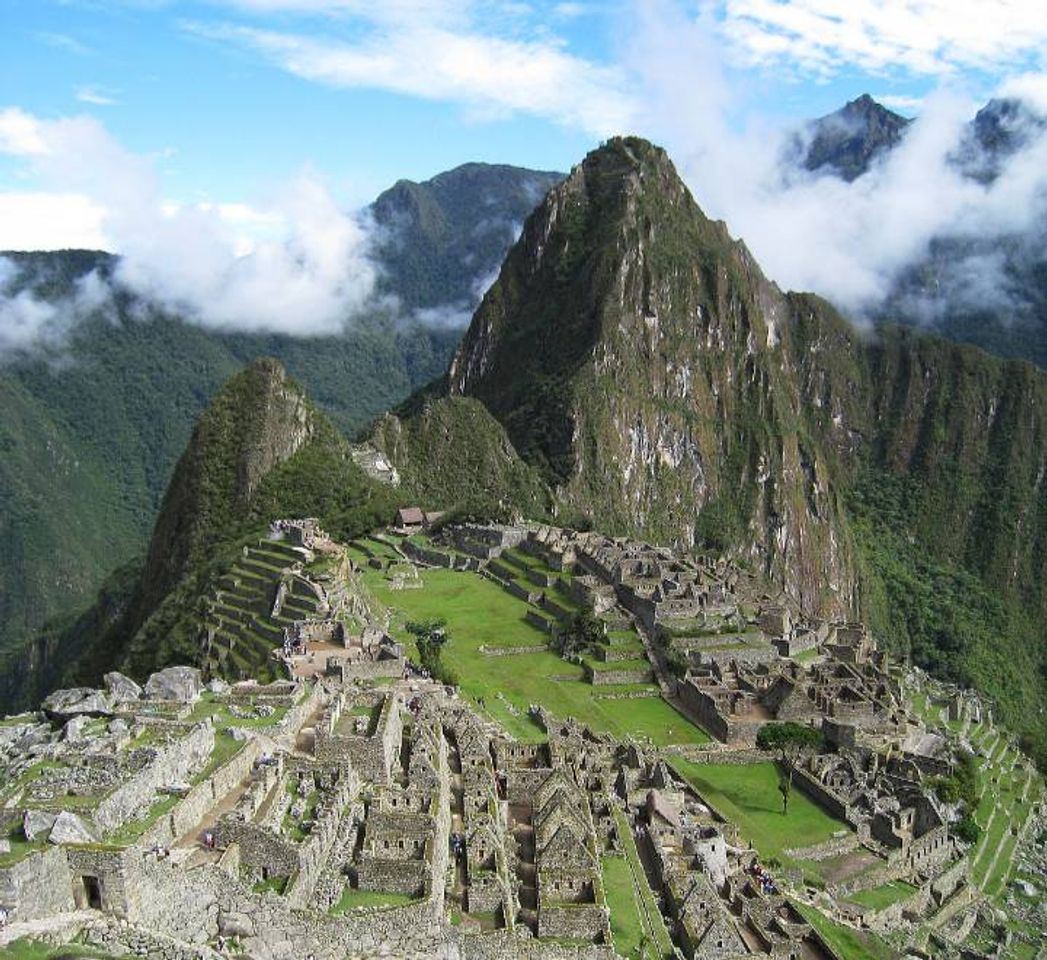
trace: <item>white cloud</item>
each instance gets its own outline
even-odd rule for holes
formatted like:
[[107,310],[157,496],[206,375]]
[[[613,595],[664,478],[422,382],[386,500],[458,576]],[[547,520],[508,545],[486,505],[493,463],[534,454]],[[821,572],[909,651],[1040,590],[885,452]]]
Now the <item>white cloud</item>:
[[90,313],[105,308],[109,302],[111,291],[93,272],[75,282],[72,296],[44,301],[36,298],[30,290],[21,289],[21,269],[15,261],[6,257],[0,257],[0,359],[11,352],[32,350],[42,346],[61,349],[70,329]]
[[120,102],[111,94],[93,86],[81,86],[76,89],[75,93],[75,97],[77,101],[97,106],[109,106],[116,105]]
[[0,192],[0,250],[53,250],[71,248],[104,249],[110,245],[102,227],[106,211],[87,196],[75,193],[22,192]]
[[[305,334],[338,333],[352,317],[371,305],[376,275],[370,255],[371,239],[367,223],[341,211],[319,177],[307,171],[267,203],[256,207],[240,204],[174,204],[162,198],[151,160],[124,150],[95,119],[80,117],[47,122],[17,109],[0,112],[0,151],[29,158],[32,174],[51,190],[33,194],[0,193],[0,211],[14,211],[4,247],[19,249],[67,246],[79,238],[88,246],[103,246],[122,254],[116,279],[146,297],[199,323],[216,328]],[[4,322],[23,332],[40,325],[41,316],[22,300],[15,310],[8,297]],[[30,217],[48,212],[56,215],[51,223],[30,224]]]
[[[770,277],[786,288],[815,291],[828,296],[856,316],[880,303],[901,271],[926,252],[932,238],[940,236],[984,237],[1029,230],[1047,217],[1047,137],[1042,137],[1009,161],[991,187],[963,177],[949,159],[959,145],[977,103],[954,93],[940,92],[928,98],[903,143],[865,175],[850,184],[830,174],[809,174],[793,169],[785,176],[781,159],[791,132],[744,115],[727,80],[718,26],[710,18],[688,19],[674,4],[652,2],[634,23],[628,61],[643,108],[636,118],[639,131],[665,145],[700,204],[710,216],[726,220],[734,235],[743,238]],[[982,282],[992,275],[991,264],[981,264]]]
[[37,119],[17,108],[6,108],[0,111],[0,152],[17,156],[40,156],[46,153],[48,148],[40,132],[40,126]]
[[94,54],[94,50],[75,38],[67,34],[45,31],[36,34],[37,39],[49,46],[80,56],[89,56]]
[[295,76],[334,87],[377,89],[463,105],[471,117],[488,118],[523,113],[539,116],[601,136],[623,131],[634,106],[625,75],[618,68],[571,55],[561,40],[538,28],[527,35],[524,8],[505,20],[520,29],[500,32],[486,17],[483,5],[419,1],[384,4],[301,2],[290,0],[245,0],[237,5],[259,10],[311,9],[317,12],[340,12],[354,16],[355,37],[346,39],[228,24],[185,23],[184,28],[203,36],[247,46]]
[[1040,0],[801,0],[725,0],[723,7],[724,30],[743,58],[753,65],[783,64],[811,74],[831,75],[850,65],[874,72],[884,72],[900,68],[924,75],[949,75],[962,68],[993,69],[1008,66],[1027,57],[1040,57],[1047,46],[1047,18]]
[[923,97],[894,94],[873,94],[873,98],[884,106],[894,111],[903,113],[917,113],[923,108],[925,101]]
[[1026,72],[1008,78],[1002,85],[999,91],[999,96],[1010,97],[1015,97],[1023,100],[1035,109],[1040,114],[1047,117],[1047,72],[1041,73]]

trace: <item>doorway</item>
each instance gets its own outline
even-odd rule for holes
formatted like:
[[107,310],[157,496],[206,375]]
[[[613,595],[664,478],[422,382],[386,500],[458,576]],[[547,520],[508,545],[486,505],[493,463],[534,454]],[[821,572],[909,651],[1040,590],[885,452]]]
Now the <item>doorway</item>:
[[82,899],[83,903],[88,909],[101,910],[103,906],[102,901],[102,894],[100,881],[98,877],[89,875],[82,876],[83,891],[83,895]]

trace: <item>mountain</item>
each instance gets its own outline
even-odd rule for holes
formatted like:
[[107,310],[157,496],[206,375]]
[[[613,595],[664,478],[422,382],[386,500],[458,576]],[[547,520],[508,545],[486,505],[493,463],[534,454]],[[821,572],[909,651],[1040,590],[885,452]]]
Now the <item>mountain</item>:
[[[1034,217],[1030,228],[994,234],[973,234],[968,230],[933,237],[925,253],[900,271],[873,318],[875,322],[908,325],[933,330],[955,341],[970,343],[1001,356],[1027,360],[1047,368],[1047,213]],[[810,171],[831,172],[850,182],[868,173],[870,166],[901,143],[912,121],[891,112],[865,94],[836,112],[811,123],[794,141],[791,162]],[[1016,98],[992,99],[972,118],[950,160],[963,177],[990,188],[1014,161],[1041,142],[1047,131],[1047,119],[1028,103]]]
[[[975,682],[999,699],[1003,713],[1034,737],[1044,737],[1037,707],[1047,689],[1044,629],[1047,624],[1047,377],[1028,364],[1000,360],[969,347],[894,327],[867,338],[815,295],[784,293],[766,279],[744,245],[702,214],[663,151],[639,139],[613,139],[585,159],[530,217],[451,362],[445,382],[432,386],[414,405],[422,416],[443,398],[478,400],[503,429],[514,453],[541,475],[557,515],[584,519],[600,529],[729,553],[781,586],[811,614],[860,615],[871,621],[885,643],[946,675]],[[430,455],[452,458],[455,445],[429,436]],[[396,465],[399,449],[386,442],[384,450]],[[462,481],[482,486],[484,475]]]
[[116,665],[140,676],[174,662],[202,663],[200,601],[243,550],[265,533],[273,517],[310,514],[341,535],[351,536],[385,521],[394,509],[394,493],[370,480],[355,463],[348,442],[276,360],[259,359],[231,378],[221,389],[198,420],[185,451],[177,463],[152,534],[144,564],[122,569],[107,582],[94,606],[69,625],[58,625],[44,632],[35,645],[31,669],[17,669],[5,679],[7,697],[29,703],[58,682],[95,679]]
[[525,218],[555,184],[564,178],[562,173],[527,170],[511,166],[468,163],[421,183],[402,179],[380,195],[370,208],[375,221],[385,234],[379,246],[379,260],[384,269],[383,289],[395,295],[409,311],[429,311],[445,319],[460,314],[462,323],[467,323],[484,287],[492,279],[509,247],[514,241]]
[[[56,343],[0,358],[0,450],[0,527],[6,558],[0,569],[0,669],[40,664],[42,653],[25,645],[53,617],[75,617],[115,568],[139,557],[145,548],[176,461],[189,440],[194,423],[228,377],[260,355],[279,359],[341,431],[352,434],[444,371],[462,330],[446,323],[475,305],[478,283],[496,269],[515,236],[514,231],[558,175],[510,167],[468,164],[423,183],[400,182],[376,199],[371,214],[381,230],[382,293],[394,295],[404,306],[399,313],[386,309],[356,320],[341,336],[304,338],[210,331],[158,309],[121,289],[104,305],[75,320]],[[0,254],[12,274],[0,292],[11,297],[25,291],[63,315],[84,278],[97,276],[108,288],[118,259],[95,251]]]
[[802,158],[802,165],[811,172],[827,168],[849,182],[867,172],[871,164],[899,144],[912,121],[893,112],[878,103],[867,93],[832,113],[810,122],[796,141],[795,148]]

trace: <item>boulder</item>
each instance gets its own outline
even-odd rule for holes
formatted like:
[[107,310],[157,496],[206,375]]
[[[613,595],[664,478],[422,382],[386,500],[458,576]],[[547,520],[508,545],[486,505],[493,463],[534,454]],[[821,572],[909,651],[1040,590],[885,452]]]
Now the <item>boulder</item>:
[[84,733],[84,729],[91,723],[91,717],[82,714],[70,718],[66,723],[63,730],[63,736],[66,741],[76,741],[82,739]]
[[63,720],[79,715],[91,715],[100,716],[111,715],[113,711],[112,699],[106,692],[89,688],[71,688],[53,691],[43,702],[42,710],[52,718]]
[[228,683],[218,678],[214,678],[206,685],[209,692],[219,695],[225,694],[229,692],[231,688]]
[[230,912],[221,914],[219,920],[219,931],[223,936],[243,938],[255,936],[255,927],[251,918],[247,914]]
[[110,735],[118,737],[125,737],[129,735],[129,728],[127,722],[121,718],[116,718],[109,723],[109,731]]
[[188,704],[193,703],[200,697],[203,687],[200,671],[195,668],[184,666],[173,666],[150,675],[145,686],[145,694],[149,699],[171,701]]
[[53,732],[50,726],[46,724],[39,724],[26,729],[22,736],[14,744],[15,750],[24,753],[32,753],[35,748],[41,747],[52,740]]
[[107,689],[115,703],[124,703],[139,700],[142,695],[142,688],[132,679],[117,671],[113,671],[106,674],[103,678]]
[[23,820],[23,831],[27,839],[31,841],[35,840],[38,835],[44,834],[52,828],[56,820],[56,813],[31,809],[26,811]]
[[69,811],[61,811],[56,818],[53,826],[49,835],[49,841],[54,844],[71,843],[95,843],[99,839],[96,830],[81,817]]
[[9,838],[0,838],[0,855],[7,854],[11,852],[11,844]]

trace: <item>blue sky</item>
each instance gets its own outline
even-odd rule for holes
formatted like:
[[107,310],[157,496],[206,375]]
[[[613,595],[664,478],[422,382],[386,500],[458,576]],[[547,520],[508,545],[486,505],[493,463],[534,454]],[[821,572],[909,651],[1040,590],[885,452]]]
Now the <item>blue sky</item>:
[[[1043,185],[1027,172],[1004,201],[956,181],[942,164],[978,106],[997,93],[1019,93],[1047,113],[1047,20],[1037,0],[382,0],[0,0],[0,250],[92,246],[123,252],[146,288],[206,291],[212,300],[245,255],[259,253],[247,276],[257,288],[266,270],[303,263],[324,291],[301,302],[332,311],[369,285],[367,225],[344,218],[402,176],[418,180],[472,159],[564,171],[613,133],[636,132],[666,145],[700,204],[746,239],[776,280],[831,292],[847,303],[866,300],[897,265],[898,250],[910,255],[943,227],[1004,221]],[[820,181],[783,184],[776,152],[800,121],[830,112],[865,91],[907,115],[919,114],[923,131],[892,164],[851,188]],[[360,255],[350,270],[332,268],[333,253]]]
[[[501,3],[428,0],[235,0],[201,3],[70,0],[0,0],[0,107],[16,107],[42,120],[90,113],[130,152],[156,156],[165,194],[176,201],[247,202],[307,165],[323,173],[348,202],[362,202],[399,177],[422,178],[470,159],[565,170],[607,133],[643,127],[643,118],[621,109],[634,89],[628,49],[641,11],[692,16],[703,7],[715,23],[737,115],[783,120],[817,116],[866,91],[909,109],[940,82],[959,83],[974,96],[988,96],[1004,75],[1032,68],[1047,37],[1028,28],[1038,20],[1035,2],[1023,31],[1022,15],[968,16],[962,6],[988,11],[995,3],[894,3],[895,13],[856,21],[846,30],[816,11],[876,5],[826,2],[697,4],[588,2]],[[485,45],[502,44],[506,56],[475,67],[472,80],[447,79],[442,67],[421,62],[457,40],[463,60]],[[25,166],[9,156],[0,168],[0,190],[26,186]],[[979,28],[949,37],[944,28],[963,19],[1000,34],[991,42],[982,41]],[[546,68],[514,78],[512,58],[548,57]],[[512,93],[559,71],[564,89]],[[382,67],[366,59],[377,51],[389,55]],[[889,31],[892,15],[903,34],[901,41]],[[990,23],[1002,18],[1014,21],[1008,30]]]

